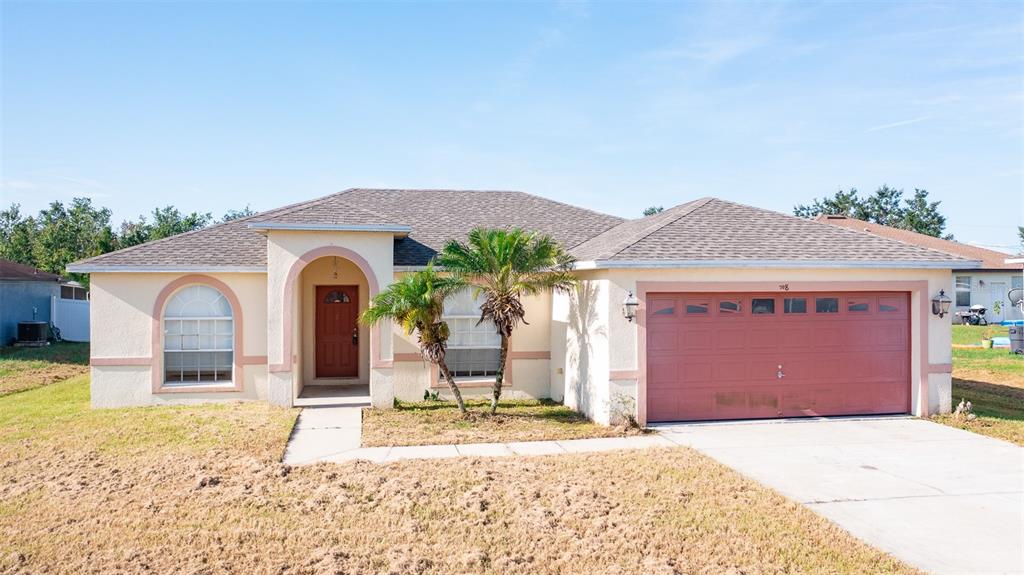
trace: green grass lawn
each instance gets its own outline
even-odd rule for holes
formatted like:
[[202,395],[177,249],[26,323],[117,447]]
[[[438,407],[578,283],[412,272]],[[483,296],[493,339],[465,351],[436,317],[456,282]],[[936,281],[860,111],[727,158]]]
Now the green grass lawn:
[[[954,407],[963,399],[971,402],[977,418],[972,421],[959,420],[951,416],[936,416],[936,421],[1024,445],[1024,356],[1010,354],[1006,348],[984,349],[953,348],[952,352],[953,358],[953,403]],[[1006,336],[1007,328],[999,326],[969,326],[953,325],[953,342],[961,344],[978,343],[982,337]]]
[[60,342],[48,346],[40,347],[0,347],[0,397],[22,391],[64,380],[87,371],[89,362],[89,343],[81,343]]
[[1008,337],[1008,327],[997,325],[980,326],[964,325],[952,325],[952,343],[955,345],[980,345],[982,339],[988,339],[999,336]]

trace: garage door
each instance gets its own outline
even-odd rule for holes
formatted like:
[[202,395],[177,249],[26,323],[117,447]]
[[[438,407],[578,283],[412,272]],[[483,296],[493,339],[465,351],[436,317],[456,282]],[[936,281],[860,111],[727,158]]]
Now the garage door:
[[904,413],[910,410],[910,358],[909,295],[904,293],[786,293],[778,294],[743,294],[653,293],[646,297],[647,347],[647,421],[669,421]]

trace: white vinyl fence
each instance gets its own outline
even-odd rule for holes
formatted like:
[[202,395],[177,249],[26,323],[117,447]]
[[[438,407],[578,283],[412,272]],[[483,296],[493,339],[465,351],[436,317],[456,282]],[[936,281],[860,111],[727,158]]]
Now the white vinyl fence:
[[55,296],[51,296],[51,320],[54,326],[60,330],[60,334],[63,340],[75,342],[88,342],[90,333],[89,322],[90,302],[87,300],[65,299]]

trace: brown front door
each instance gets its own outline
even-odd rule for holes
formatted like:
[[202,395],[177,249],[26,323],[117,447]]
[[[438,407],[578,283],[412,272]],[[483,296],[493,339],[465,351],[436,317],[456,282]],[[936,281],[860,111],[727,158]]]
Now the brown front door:
[[772,293],[762,294],[714,293],[654,293],[647,296],[647,412],[649,421],[701,420],[903,413],[910,410],[910,350],[909,293],[839,293]]
[[315,356],[316,378],[333,378],[358,377],[359,342],[357,317],[358,313],[358,286],[316,286],[315,325]]

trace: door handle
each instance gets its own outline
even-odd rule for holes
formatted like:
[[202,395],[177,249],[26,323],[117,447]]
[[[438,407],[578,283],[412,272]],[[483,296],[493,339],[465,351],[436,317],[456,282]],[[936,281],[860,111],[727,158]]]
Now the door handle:
[[352,344],[354,345],[358,345],[358,328],[354,328],[352,332]]
[[785,374],[783,370],[783,366],[780,364],[779,366],[778,364],[777,379],[781,379],[785,377]]

